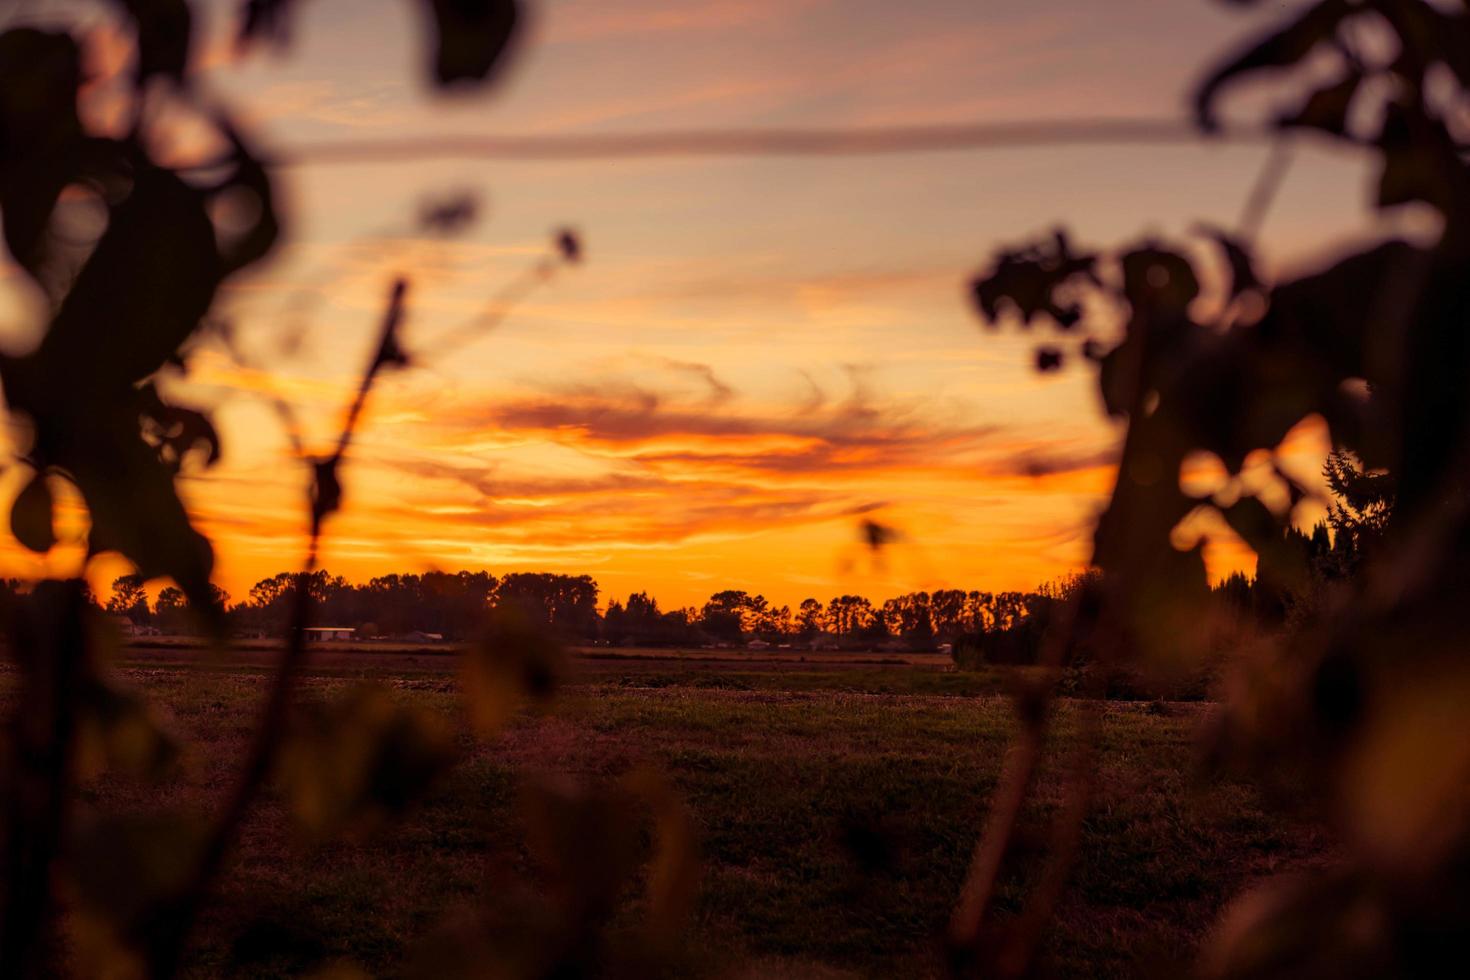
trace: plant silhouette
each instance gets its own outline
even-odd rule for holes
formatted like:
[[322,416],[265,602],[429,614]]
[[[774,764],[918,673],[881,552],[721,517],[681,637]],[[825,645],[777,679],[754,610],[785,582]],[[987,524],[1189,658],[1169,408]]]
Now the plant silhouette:
[[[48,299],[51,312],[41,343],[27,354],[0,354],[0,377],[10,415],[28,427],[20,457],[33,473],[11,508],[11,528],[22,545],[41,553],[55,547],[53,480],[66,480],[79,490],[89,517],[85,554],[120,553],[137,571],[117,581],[110,611],[140,621],[150,616],[142,583],[163,577],[176,583],[159,596],[160,611],[185,612],[214,640],[224,637],[225,595],[211,583],[212,547],[191,522],[175,486],[184,467],[215,464],[224,448],[205,411],[167,401],[155,380],[187,371],[186,354],[226,280],[265,257],[282,237],[284,223],[268,161],[194,82],[195,8],[187,0],[119,0],[97,4],[135,37],[131,101],[123,136],[90,132],[76,108],[84,81],[82,47],[68,31],[15,26],[0,33],[0,207],[10,256]],[[359,689],[304,723],[292,721],[292,699],[314,603],[317,542],[344,497],[339,468],[377,378],[411,363],[399,335],[410,284],[401,278],[391,286],[375,347],[330,453],[309,458],[309,534],[303,571],[284,577],[285,642],[244,762],[212,817],[177,811],[127,816],[77,813],[77,769],[92,759],[145,776],[165,771],[177,751],[144,703],[112,685],[94,603],[81,578],[6,589],[8,648],[20,671],[19,704],[5,745],[0,974],[10,977],[49,976],[65,964],[82,975],[173,975],[249,812],[273,775],[290,798],[304,830],[315,838],[354,831],[402,811],[453,761],[455,746],[439,720],[403,706],[376,687]],[[426,0],[419,4],[430,30],[425,73],[433,87],[479,88],[494,80],[520,34],[521,7],[515,0]],[[554,661],[558,644],[531,623],[486,634],[474,648],[466,692],[474,703],[513,704],[522,690],[547,697],[552,668],[500,669],[531,654]],[[163,98],[188,106],[229,152],[171,167],[152,155],[153,104]],[[295,5],[285,0],[244,0],[238,46],[288,43]],[[525,290],[583,254],[575,232],[561,231],[550,254],[473,328],[490,327]],[[676,828],[678,808],[659,783],[644,780],[608,805],[638,828],[641,801],[653,801],[663,824]],[[424,226],[450,234],[474,220],[474,208],[451,202],[424,213]],[[680,844],[661,878],[684,880],[688,847]],[[652,932],[665,935],[677,911],[663,901]],[[60,892],[67,894],[68,950],[59,943]],[[291,406],[276,402],[300,452]],[[79,207],[104,213],[103,223],[78,219]],[[636,862],[618,865],[617,882],[636,871]]]
[[[1464,493],[1470,406],[1466,403],[1470,198],[1456,106],[1470,81],[1470,16],[1464,9],[1409,0],[1324,0],[1306,7],[1210,72],[1195,94],[1196,123],[1205,135],[1220,127],[1221,102],[1239,82],[1283,75],[1306,90],[1274,122],[1284,140],[1307,129],[1378,157],[1376,206],[1428,205],[1444,220],[1432,245],[1387,240],[1295,280],[1266,284],[1257,275],[1249,235],[1261,211],[1253,202],[1244,234],[1211,233],[1226,286],[1207,297],[1189,248],[1150,239],[1107,254],[1077,249],[1062,230],[1036,245],[1002,252],[974,284],[975,304],[987,323],[1049,321],[1058,339],[1037,348],[1037,369],[1093,362],[1106,411],[1127,425],[1115,486],[1095,531],[1093,562],[1100,575],[1052,625],[1043,660],[1058,665],[1080,647],[1100,661],[1140,665],[1160,674],[1206,656],[1204,623],[1216,616],[1199,546],[1183,550],[1172,541],[1176,526],[1199,508],[1215,511],[1282,578],[1299,584],[1307,566],[1289,548],[1293,511],[1246,491],[1238,478],[1249,455],[1265,453],[1291,505],[1310,495],[1272,456],[1291,428],[1312,415],[1326,420],[1336,450],[1327,474],[1341,500],[1332,511],[1338,534],[1375,533],[1360,573],[1341,579],[1304,620],[1262,642],[1234,685],[1214,738],[1214,756],[1300,803],[1302,791],[1342,836],[1345,859],[1319,878],[1275,884],[1243,898],[1222,923],[1201,967],[1211,977],[1433,975],[1465,922],[1470,815],[1464,790],[1470,755],[1442,751],[1447,704],[1470,704],[1470,681],[1462,646],[1470,498]],[[1040,757],[1048,689],[1023,702],[1024,729],[1007,782],[998,795],[950,931],[960,962],[982,962],[994,976],[1029,972],[1073,853],[1091,784],[1081,777],[1054,835],[1055,855],[1022,914],[1006,928],[987,928],[995,884]],[[1213,453],[1234,479],[1202,500],[1180,489],[1180,467],[1195,452]],[[1121,340],[1094,333],[1084,312],[1086,294],[1123,312]],[[1308,64],[1337,73],[1323,84]],[[1355,930],[1367,916],[1379,926]]]
[[[1209,733],[1210,762],[1260,783],[1280,805],[1323,815],[1342,842],[1334,867],[1244,894],[1214,930],[1197,968],[1207,977],[1432,976],[1459,955],[1470,907],[1470,749],[1460,733],[1470,689],[1462,613],[1470,583],[1470,191],[1463,106],[1470,86],[1470,9],[1426,0],[1316,0],[1211,70],[1194,94],[1198,135],[1274,133],[1277,143],[1236,229],[1199,228],[1198,243],[1146,240],[1113,250],[1084,249],[1065,228],[997,254],[971,286],[983,322],[1050,328],[1033,352],[1036,371],[1095,370],[1105,412],[1127,428],[1114,487],[1096,527],[1090,573],[1035,593],[915,592],[879,604],[853,593],[789,608],[737,589],[717,591],[702,609],[664,611],[644,592],[596,613],[596,584],[586,576],[388,575],[362,590],[427,602],[443,630],[469,640],[460,681],[477,736],[498,732],[526,699],[544,705],[556,689],[565,639],[743,642],[956,643],[955,657],[1034,662],[1016,702],[1019,733],[947,928],[954,972],[1014,978],[1044,972],[1043,943],[1079,849],[1092,795],[1109,670],[1131,670],[1158,684],[1211,660],[1220,625],[1248,605],[1282,625],[1255,633]],[[568,229],[478,315],[417,352],[400,335],[414,287],[403,277],[389,285],[373,351],[327,453],[307,454],[290,404],[273,401],[308,472],[303,566],[260,582],[235,611],[211,580],[213,553],[177,493],[180,474],[227,452],[206,411],[169,400],[162,379],[188,371],[188,348],[208,322],[235,353],[230,328],[210,318],[221,287],[271,253],[288,231],[271,161],[194,81],[196,5],[184,0],[97,0],[134,37],[132,89],[120,131],[92,131],[77,108],[85,81],[81,45],[71,32],[15,26],[0,32],[0,208],[9,255],[47,302],[46,328],[32,351],[0,354],[6,409],[25,429],[18,457],[30,475],[9,510],[14,538],[38,554],[56,549],[57,483],[71,483],[87,509],[86,557],[120,554],[135,570],[117,580],[107,611],[130,620],[188,616],[216,642],[240,610],[284,634],[245,756],[212,812],[98,813],[79,805],[80,773],[103,766],[153,779],[177,766],[180,752],[147,702],[112,681],[109,635],[81,576],[0,589],[18,688],[0,770],[0,976],[174,976],[253,809],[273,785],[310,841],[366,833],[405,811],[457,758],[459,743],[440,719],[367,685],[311,710],[293,703],[315,613],[353,600],[354,589],[318,567],[318,544],[348,497],[340,474],[377,381],[484,334],[539,282],[585,256],[582,240]],[[676,794],[659,775],[633,770],[603,789],[532,784],[521,793],[531,860],[549,887],[511,921],[449,923],[424,942],[406,968],[422,976],[566,976],[678,972],[680,929],[697,888],[696,829]],[[1259,268],[1255,239],[1297,138],[1306,133],[1372,156],[1378,208],[1427,207],[1442,221],[1432,242],[1383,241],[1302,277],[1276,283]],[[771,132],[440,144],[442,152],[562,157],[693,152],[877,152],[1101,139],[1179,140],[1175,123],[1120,122],[836,133]],[[432,87],[477,90],[495,81],[525,29],[516,0],[414,0],[429,30],[422,75]],[[997,915],[1003,876],[1026,846],[1025,810],[1048,753],[1055,697],[1073,680],[1079,703],[1067,793],[1017,915]],[[1295,530],[1296,505],[1314,494],[1282,467],[1277,451],[1292,428],[1314,416],[1326,421],[1335,450],[1326,475],[1338,498],[1319,537]],[[1257,580],[1210,588],[1201,545],[1178,547],[1175,532],[1200,511],[1216,515],[1259,555]],[[163,163],[152,149],[157,99],[184,105],[225,151],[184,165]],[[1291,87],[1291,106],[1261,126],[1227,127],[1222,102],[1240,83],[1271,80]],[[298,4],[288,0],[241,0],[239,48],[288,44]],[[422,227],[448,236],[476,220],[474,201],[452,196],[423,206]],[[1197,453],[1213,454],[1231,478],[1202,498],[1180,488],[1180,469]],[[297,159],[412,156],[425,148],[395,143],[304,146]],[[863,865],[894,861],[880,830],[854,818],[846,834]],[[876,563],[901,539],[893,527],[864,519],[857,544]],[[644,894],[633,943],[608,938],[626,894]],[[1264,457],[1281,495],[1252,493],[1241,473]],[[1118,310],[1121,334],[1102,330],[1090,311]],[[150,612],[143,583],[172,580]]]

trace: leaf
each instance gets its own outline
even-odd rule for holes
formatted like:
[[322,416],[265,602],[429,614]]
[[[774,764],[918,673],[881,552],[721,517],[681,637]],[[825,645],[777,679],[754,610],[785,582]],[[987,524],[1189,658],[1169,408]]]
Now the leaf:
[[53,498],[43,473],[37,471],[16,498],[11,509],[11,528],[16,539],[29,550],[43,554],[49,551],[56,543],[53,521]]
[[1470,825],[1470,739],[1449,734],[1463,729],[1465,704],[1470,697],[1470,669],[1465,668],[1453,639],[1458,623],[1445,618],[1436,640],[1449,654],[1417,648],[1413,659],[1396,663],[1393,677],[1380,677],[1373,688],[1375,699],[1362,730],[1355,732],[1338,776],[1341,812],[1355,851],[1384,874],[1415,881],[1432,875],[1464,854],[1466,828]]
[[1347,136],[1348,112],[1364,78],[1359,72],[1352,72],[1338,82],[1315,91],[1301,108],[1295,112],[1281,117],[1277,124],[1282,128],[1312,128],[1338,136]]
[[159,449],[159,460],[176,472],[185,456],[202,445],[205,452],[205,465],[210,466],[219,460],[221,452],[219,436],[209,418],[199,411],[165,403],[159,395],[155,385],[149,383],[138,389],[139,412],[145,438]]
[[342,488],[337,472],[339,457],[333,456],[323,459],[316,459],[313,464],[313,484],[311,493],[313,520],[318,524],[326,517],[340,509],[342,497]]
[[1023,325],[1028,325],[1038,316],[1047,315],[1061,329],[1070,329],[1081,321],[1082,311],[1078,303],[1063,298],[1060,293],[1078,278],[1096,284],[1096,256],[1089,254],[1073,255],[1066,234],[1058,230],[1050,241],[1018,250],[999,252],[992,269],[972,282],[972,295],[977,308],[988,323],[993,325],[1004,315],[1011,312],[1020,317]]
[[1383,922],[1385,910],[1363,880],[1339,871],[1296,876],[1280,876],[1250,891],[1231,904],[1202,949],[1199,975],[1206,980],[1283,980],[1300,977],[1366,978],[1400,975],[1383,957],[1374,928],[1363,924]]
[[98,422],[83,436],[72,436],[63,455],[53,455],[79,487],[92,518],[90,552],[117,551],[132,561],[144,579],[172,577],[191,603],[216,628],[222,625],[210,579],[214,556],[208,541],[194,529],[174,486],[172,470],[159,461],[156,449],[142,439],[135,420],[124,418]]
[[0,34],[0,208],[6,245],[21,267],[44,285],[47,254],[44,235],[59,196],[72,176],[83,134],[75,103],[82,76],[80,49],[69,35],[17,27]]
[[445,197],[426,201],[421,205],[418,224],[422,229],[445,235],[459,234],[474,224],[479,215],[479,200],[472,191],[464,191]]
[[491,613],[482,637],[466,651],[461,672],[461,681],[472,725],[482,735],[491,735],[505,725],[527,699],[542,706],[549,703],[557,687],[565,656],[559,642],[543,629],[539,628],[514,604],[498,605]]
[[296,0],[244,0],[240,28],[236,41],[237,50],[247,50],[256,40],[265,40],[283,47],[289,40],[289,30],[288,15]]
[[1136,315],[1142,313],[1156,323],[1164,319],[1185,316],[1188,306],[1199,296],[1200,284],[1189,260],[1179,253],[1147,242],[1123,254],[1121,262],[1123,270],[1123,293]]
[[649,926],[655,934],[666,939],[672,938],[687,919],[694,906],[700,879],[698,835],[693,817],[678,794],[665,778],[653,770],[637,769],[624,776],[623,784],[650,807],[654,822],[655,849],[649,863],[647,881]]
[[402,815],[451,764],[455,754],[453,735],[439,716],[398,703],[387,689],[370,684],[357,688],[319,714],[286,746],[280,776],[298,824],[313,839],[325,839],[348,830],[367,832],[384,820]]
[[237,217],[246,219],[246,227],[236,230],[221,246],[222,265],[226,273],[232,273],[263,258],[275,245],[281,234],[280,216],[277,210],[272,182],[261,161],[252,154],[231,122],[225,116],[217,114],[214,121],[221,134],[231,142],[234,152],[234,170],[229,178],[213,190],[213,200],[228,207]]
[[[602,927],[632,883],[641,865],[647,862],[647,930],[657,942],[673,938],[694,904],[699,880],[698,844],[693,819],[677,794],[662,776],[648,769],[635,769],[613,783],[589,790],[561,780],[539,779],[522,786],[521,803],[528,849],[547,874],[554,889],[567,931],[574,937],[585,937]],[[653,851],[645,859],[645,822],[651,814],[653,825]]]
[[521,18],[517,0],[428,0],[434,29],[432,73],[435,82],[441,87],[461,83],[481,83],[488,79],[517,36]]
[[589,792],[565,783],[545,779],[527,783],[521,790],[521,805],[528,849],[545,871],[556,889],[566,916],[576,930],[591,929],[609,915],[639,865],[640,826],[634,798],[615,787]]
[[1204,132],[1214,132],[1219,128],[1214,105],[1221,89],[1241,76],[1265,69],[1285,68],[1299,63],[1320,44],[1333,42],[1339,24],[1358,10],[1347,0],[1320,0],[1294,20],[1251,45],[1211,72],[1197,90],[1195,98],[1196,123]]
[[1371,356],[1379,349],[1397,343],[1406,327],[1428,265],[1425,252],[1402,241],[1389,241],[1342,259],[1324,270],[1277,286],[1271,293],[1269,311],[1249,336],[1258,356],[1269,351],[1295,350],[1294,369],[1326,372],[1334,390],[1344,378],[1359,377],[1373,384],[1389,381],[1391,365]]
[[1255,271],[1251,255],[1246,246],[1234,236],[1215,226],[1203,224],[1197,227],[1198,232],[1212,239],[1223,253],[1231,272],[1230,299],[1235,299],[1245,292],[1256,289],[1262,285]]
[[83,824],[73,837],[68,850],[67,871],[82,906],[114,926],[123,938],[141,926],[149,911],[173,896],[189,880],[208,829],[204,821],[192,814],[173,810],[162,812],[104,816]]
[[102,677],[92,677],[83,688],[76,708],[78,769],[85,774],[97,774],[109,768],[150,779],[161,779],[175,769],[181,756],[179,744],[163,728],[146,703],[134,694],[116,689]]
[[583,256],[583,247],[580,237],[573,229],[565,228],[558,232],[555,239],[557,250],[565,262],[572,264],[580,262]]
[[140,88],[153,76],[164,76],[182,83],[188,69],[192,30],[192,16],[187,0],[113,0],[133,19],[137,34],[137,63],[135,67],[135,83]]
[[1466,170],[1457,149],[1446,133],[1442,123],[1427,118],[1419,106],[1406,107],[1397,103],[1389,103],[1378,142],[1383,155],[1383,165],[1378,185],[1378,207],[1388,207],[1419,201],[1432,205],[1447,215],[1454,213],[1459,202],[1464,200],[1463,185],[1466,179]]
[[1309,571],[1307,557],[1301,550],[1293,545],[1286,535],[1286,525],[1275,517],[1258,497],[1243,497],[1228,507],[1220,509],[1227,523],[1258,556],[1257,578],[1270,583],[1273,587],[1300,590],[1307,584]]
[[151,164],[135,148],[131,164],[135,168],[131,193],[111,210],[108,226],[62,303],[36,353],[29,359],[33,371],[61,390],[50,392],[51,399],[121,398],[123,387],[137,383],[163,366],[198,325],[226,271],[217,252],[215,230],[206,210],[207,197],[175,174]]

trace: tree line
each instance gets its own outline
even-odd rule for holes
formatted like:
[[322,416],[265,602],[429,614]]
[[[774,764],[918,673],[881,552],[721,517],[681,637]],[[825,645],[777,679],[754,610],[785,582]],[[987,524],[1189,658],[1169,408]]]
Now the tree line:
[[[622,646],[745,646],[751,643],[821,649],[896,648],[922,650],[1013,636],[1036,627],[1052,604],[1069,594],[1084,577],[1077,576],[1045,584],[1032,591],[989,591],[950,589],[911,592],[879,602],[854,594],[804,599],[793,608],[742,590],[719,590],[702,604],[665,609],[645,590],[599,605],[600,587],[591,576],[548,573],[510,573],[499,577],[484,570],[382,575],[361,584],[319,569],[304,578],[312,600],[315,625],[348,627],[364,638],[435,634],[447,640],[473,639],[494,609],[514,606],[534,624],[568,642]],[[98,609],[135,627],[187,635],[200,629],[182,592],[172,585],[162,589],[152,601],[139,574],[116,577],[107,596],[89,598]],[[257,581],[239,601],[214,585],[215,597],[234,636],[279,635],[289,622],[291,598],[298,574],[283,572]],[[21,593],[28,587],[18,580],[0,580],[0,591]]]
[[[1100,580],[1096,570],[1052,580],[1030,591],[935,590],[911,592],[879,602],[854,594],[804,599],[793,608],[743,590],[715,591],[704,604],[665,609],[645,590],[600,605],[601,588],[591,576],[550,573],[509,573],[499,577],[485,570],[382,575],[358,584],[320,568],[305,577],[318,625],[348,628],[364,639],[431,635],[454,641],[475,638],[494,609],[513,606],[534,626],[570,643],[645,647],[770,645],[809,649],[897,649],[926,652],[947,647],[961,665],[1033,662],[1056,607]],[[1327,586],[1351,578],[1367,555],[1379,547],[1393,501],[1394,486],[1388,474],[1366,471],[1352,455],[1338,452],[1330,456],[1323,471],[1333,497],[1327,517],[1307,532],[1289,526],[1259,555],[1255,575],[1235,572],[1212,589],[1228,610],[1269,627],[1310,617]],[[150,604],[143,577],[129,573],[114,580],[109,596],[92,604],[136,627],[186,635],[201,629],[182,590],[166,586]],[[287,627],[297,573],[282,572],[256,582],[240,602],[212,584],[214,600],[235,636],[275,636]],[[0,580],[0,592],[24,592],[23,582]]]

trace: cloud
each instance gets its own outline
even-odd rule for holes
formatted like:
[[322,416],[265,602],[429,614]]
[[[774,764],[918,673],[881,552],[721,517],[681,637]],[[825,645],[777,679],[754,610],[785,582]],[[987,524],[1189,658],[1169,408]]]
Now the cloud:
[[[713,561],[726,578],[738,559],[781,582],[789,574],[819,574],[850,536],[855,517],[885,503],[887,517],[921,541],[947,541],[1016,576],[1044,575],[1047,563],[1070,561],[1071,544],[1107,483],[1108,461],[1073,432],[1039,431],[1015,423],[985,424],[976,406],[939,400],[927,392],[894,392],[887,371],[856,364],[838,368],[838,376],[783,370],[787,385],[744,372],[738,382],[699,358],[625,355],[564,369],[571,381],[524,378],[492,394],[447,375],[397,374],[377,390],[344,472],[347,504],[328,530],[332,567],[363,575],[404,567],[552,567],[563,570],[602,570],[614,581],[633,582],[641,572],[694,589],[689,573]],[[284,444],[262,435],[261,413],[229,412],[225,467],[187,481],[202,527],[222,544],[227,588],[276,571],[304,529],[305,472],[283,461]],[[205,351],[196,358],[194,384],[228,405],[232,394],[269,389],[288,395],[315,430],[336,421],[351,384],[335,375],[277,376],[270,382]],[[1057,543],[1012,547],[1014,538],[1068,527]]]
[[846,469],[865,459],[876,465],[901,464],[979,449],[999,433],[995,426],[932,419],[919,404],[878,403],[859,373],[853,373],[852,389],[847,398],[835,401],[809,377],[810,392],[795,408],[766,405],[735,405],[735,390],[702,364],[673,362],[679,370],[702,379],[708,388],[705,397],[697,399],[647,386],[617,381],[571,385],[519,397],[462,405],[446,423],[460,429],[490,426],[502,433],[543,438],[560,444],[650,461],[732,457],[769,458],[774,469],[791,469],[783,460],[808,459],[816,469]]
[[675,372],[690,375],[707,385],[710,393],[709,401],[713,404],[719,404],[730,400],[735,394],[734,389],[717,375],[712,366],[707,364],[662,357],[657,360],[665,367]]

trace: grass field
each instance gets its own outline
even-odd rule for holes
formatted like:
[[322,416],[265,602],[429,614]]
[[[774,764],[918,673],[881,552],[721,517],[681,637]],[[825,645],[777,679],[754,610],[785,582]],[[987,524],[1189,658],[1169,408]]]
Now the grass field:
[[[691,962],[716,975],[923,976],[941,971],[937,939],[962,878],[1013,728],[1003,673],[956,674],[929,666],[836,661],[751,663],[670,659],[580,660],[550,715],[522,718],[494,742],[461,737],[463,760],[408,817],[367,840],[312,847],[297,840],[281,801],[272,794],[253,817],[222,893],[210,910],[192,963],[195,976],[298,975],[343,959],[390,974],[415,942],[456,911],[541,887],[516,809],[517,785],[530,774],[559,774],[594,783],[646,764],[665,771],[692,811],[700,836],[703,876],[686,943]],[[1203,782],[1194,772],[1194,730],[1209,705],[1115,703],[1106,708],[1100,766],[1101,796],[1086,824],[1081,856],[1047,950],[1053,967],[1065,977],[1171,975],[1187,960],[1222,903],[1250,880],[1319,859],[1327,846],[1316,830],[1282,822],[1245,785]],[[105,775],[86,787],[87,806],[141,810],[177,803],[205,811],[229,785],[264,686],[269,652],[215,657],[192,651],[125,650],[122,675],[166,708],[174,728],[195,745],[184,776],[159,788]],[[399,697],[459,719],[453,659],[439,654],[319,654],[302,699],[326,699],[366,677],[390,684]],[[1027,818],[1041,825],[1061,801],[1063,773],[1049,768]],[[1014,909],[1037,856],[1034,845],[1005,879],[1001,908]],[[1076,711],[1063,705],[1056,740],[1067,742]],[[853,841],[881,841],[881,861]]]

